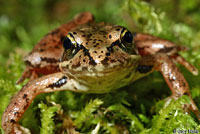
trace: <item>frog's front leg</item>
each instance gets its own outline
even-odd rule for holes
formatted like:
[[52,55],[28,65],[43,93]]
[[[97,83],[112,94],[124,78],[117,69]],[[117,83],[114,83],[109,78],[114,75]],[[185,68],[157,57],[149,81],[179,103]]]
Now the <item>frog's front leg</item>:
[[[64,75],[63,73],[59,72],[57,73],[56,73],[41,77],[37,79],[30,82],[23,87],[12,99],[6,110],[3,115],[2,120],[2,127],[5,132],[5,134],[14,134],[19,132],[20,131],[20,127],[18,123],[21,118],[26,110],[29,106],[34,98],[39,94],[41,93],[52,92],[62,90],[70,90],[78,92],[80,91],[77,89],[80,89],[78,84],[74,79]],[[82,85],[82,89],[85,90],[87,90],[83,87]]]
[[186,80],[173,61],[170,57],[163,53],[158,53],[154,55],[151,55],[143,56],[141,61],[139,62],[138,71],[138,72],[142,73],[145,71],[141,69],[148,69],[149,66],[153,67],[149,70],[147,70],[148,73],[152,72],[154,70],[160,71],[162,74],[167,84],[171,90],[172,92],[172,96],[175,100],[183,95],[188,95],[190,98],[190,110],[192,110],[196,115],[198,119],[200,119],[200,115],[199,111],[197,107],[192,99],[189,89],[189,86]]

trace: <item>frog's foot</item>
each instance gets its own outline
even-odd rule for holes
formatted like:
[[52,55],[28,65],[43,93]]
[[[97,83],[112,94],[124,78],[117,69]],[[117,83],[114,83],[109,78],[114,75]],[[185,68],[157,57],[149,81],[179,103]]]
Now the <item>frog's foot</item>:
[[[200,120],[200,113],[196,105],[191,97],[189,95],[190,101],[190,103],[188,104],[183,104],[182,107],[185,112],[186,113],[190,113],[191,111],[194,112],[198,120]],[[164,108],[165,108],[170,104],[172,100],[176,100],[179,99],[175,96],[171,95],[171,96],[166,98],[164,101],[165,101]]]
[[191,95],[189,95],[190,99],[190,103],[188,109],[192,111],[193,113],[194,111],[194,113],[199,121],[200,121],[200,113],[198,108],[192,98]]
[[[158,54],[151,55],[147,55],[142,57],[142,59],[139,63],[139,67],[142,66],[144,66],[142,67],[148,70],[144,71],[146,70],[137,70],[142,73],[144,72],[147,73],[151,73],[152,71],[157,70],[161,72],[169,88],[171,89],[172,93],[172,98],[177,99],[182,96],[184,95],[188,95],[190,98],[190,104],[187,108],[194,112],[199,120],[200,120],[200,115],[199,111],[197,107],[192,99],[189,89],[189,86],[186,80],[174,62],[175,59],[168,55],[164,53],[156,53]],[[188,67],[193,67],[191,64],[191,66],[182,58],[181,58],[183,62],[181,63]],[[178,54],[177,56],[179,56]]]
[[8,125],[5,129],[4,134],[31,134],[30,130],[24,127],[14,123],[12,124],[9,125],[13,125],[8,127]]
[[[164,108],[168,107],[172,100],[177,100],[178,98],[172,95],[164,99],[165,103],[163,108]],[[190,104],[185,104],[181,105],[181,106],[184,111],[184,113],[189,113],[190,111]]]
[[192,99],[189,89],[189,86],[187,82],[184,77],[179,70],[170,57],[165,54],[161,53],[157,53],[159,54],[154,55],[155,61],[157,65],[155,65],[155,68],[161,72],[165,80],[172,92],[172,94],[173,98],[177,99],[183,95],[188,95],[190,99],[190,104],[189,109],[194,112],[199,120],[200,120],[200,113],[196,105]]
[[14,133],[17,134],[31,134],[30,130],[22,126],[18,125],[17,124],[14,128]]

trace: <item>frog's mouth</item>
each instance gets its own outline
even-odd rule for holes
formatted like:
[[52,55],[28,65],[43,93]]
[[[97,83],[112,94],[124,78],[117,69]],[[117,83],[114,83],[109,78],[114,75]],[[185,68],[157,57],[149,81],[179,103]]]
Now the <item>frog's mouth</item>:
[[71,68],[73,67],[73,65],[69,66],[70,65],[70,61],[67,61],[60,64],[60,70],[64,73],[70,76],[75,77],[102,77],[115,74],[113,72],[121,73],[119,72],[122,71],[130,70],[134,71],[138,64],[138,62],[141,58],[141,56],[139,55],[126,55],[122,56],[121,54],[120,58],[116,57],[108,58],[106,58],[100,62],[95,65],[85,65],[83,64],[75,68]]

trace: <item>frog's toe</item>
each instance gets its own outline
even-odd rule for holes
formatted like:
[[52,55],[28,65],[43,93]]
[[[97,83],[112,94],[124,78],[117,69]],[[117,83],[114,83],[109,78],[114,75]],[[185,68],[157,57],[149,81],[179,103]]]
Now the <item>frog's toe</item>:
[[6,129],[5,127],[4,134],[31,134],[30,130],[24,127],[19,125],[20,124],[12,124],[12,126],[8,126]]
[[18,125],[17,124],[14,128],[14,133],[17,134],[31,134],[30,130],[22,126]]
[[25,79],[30,77],[31,76],[31,72],[29,68],[27,67],[24,71],[21,76],[16,82],[16,84],[18,84],[22,83]]
[[16,82],[16,84],[18,84],[22,83],[25,79],[25,78],[21,76]]
[[165,102],[164,107],[165,108],[171,103],[172,99],[176,99],[175,100],[177,99],[172,95],[164,99]]
[[39,77],[38,76],[38,75],[34,70],[27,67],[20,78],[16,81],[16,84],[18,84],[22,83],[25,79],[30,78],[28,79],[33,80]]
[[172,58],[177,62],[183,66],[194,75],[196,75],[194,76],[198,75],[198,71],[197,68],[187,61],[185,58],[178,54],[175,54]]

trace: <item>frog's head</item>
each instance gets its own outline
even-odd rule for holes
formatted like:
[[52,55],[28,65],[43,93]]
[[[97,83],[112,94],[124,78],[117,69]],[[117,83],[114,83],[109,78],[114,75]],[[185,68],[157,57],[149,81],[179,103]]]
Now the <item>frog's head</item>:
[[129,70],[129,68],[132,72],[135,68],[140,58],[134,45],[133,41],[133,37],[132,33],[125,28],[121,26],[104,24],[105,23],[93,24],[83,25],[77,28],[70,31],[63,41],[63,45],[65,50],[62,57],[60,65],[61,70],[66,73],[70,73],[72,75],[77,75],[82,74],[80,75],[95,76],[102,76],[107,75],[111,72],[116,72],[120,73],[120,70]]

